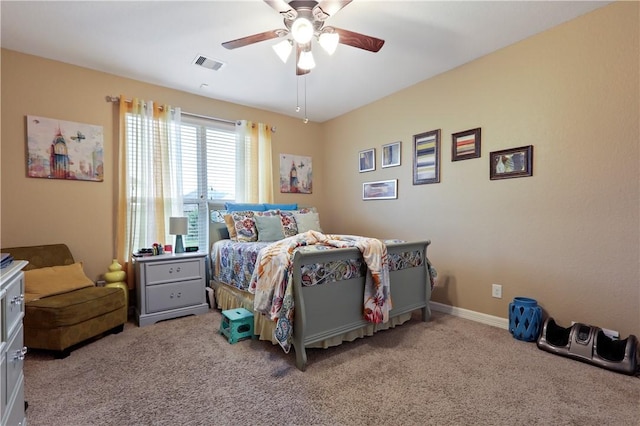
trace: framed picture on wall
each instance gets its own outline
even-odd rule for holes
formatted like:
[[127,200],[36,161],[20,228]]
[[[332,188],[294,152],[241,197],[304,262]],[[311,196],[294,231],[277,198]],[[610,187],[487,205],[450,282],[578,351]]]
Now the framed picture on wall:
[[476,128],[474,129],[468,130],[452,134],[452,161],[456,161],[474,158],[479,158],[481,155],[481,128]]
[[401,162],[401,142],[394,142],[382,146],[382,159],[381,168],[399,166]]
[[413,185],[436,183],[440,183],[440,136],[441,130],[437,129],[419,134],[413,136],[414,149],[413,150]]
[[104,178],[104,160],[103,127],[95,125],[36,116],[26,115],[27,139],[27,177],[36,178],[78,180],[102,182]]
[[397,199],[397,179],[392,179],[394,180],[390,180],[371,182],[367,182],[363,183],[363,191],[362,200],[388,199]]
[[311,194],[313,186],[312,158],[309,156],[302,156],[287,154],[280,154],[280,193],[296,193]]
[[533,145],[514,148],[491,152],[490,155],[490,180],[513,178],[532,176]]
[[359,152],[359,172],[366,172],[375,170],[375,147],[370,149],[364,150]]

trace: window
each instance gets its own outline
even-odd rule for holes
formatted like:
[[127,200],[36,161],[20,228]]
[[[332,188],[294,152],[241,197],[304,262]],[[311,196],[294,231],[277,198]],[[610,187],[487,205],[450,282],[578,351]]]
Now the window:
[[183,203],[184,215],[189,218],[189,234],[185,238],[184,246],[197,246],[202,250],[207,249],[208,239],[208,201],[218,201],[221,205],[226,201],[233,201],[236,197],[236,144],[235,125],[183,114],[181,127],[182,159]]

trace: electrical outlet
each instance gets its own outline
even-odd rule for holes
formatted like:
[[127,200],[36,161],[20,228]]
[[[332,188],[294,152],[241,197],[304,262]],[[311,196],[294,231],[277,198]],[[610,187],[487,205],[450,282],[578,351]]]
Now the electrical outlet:
[[492,284],[492,297],[497,298],[502,298],[502,286],[498,284]]

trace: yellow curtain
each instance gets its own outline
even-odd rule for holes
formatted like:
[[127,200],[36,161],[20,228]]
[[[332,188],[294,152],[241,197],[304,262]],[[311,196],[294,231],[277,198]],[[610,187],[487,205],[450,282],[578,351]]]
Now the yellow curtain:
[[168,225],[170,216],[183,216],[180,137],[180,109],[166,105],[156,105],[151,101],[142,101],[137,99],[127,102],[125,96],[120,96],[118,167],[119,173],[116,248],[116,258],[126,266],[128,285],[130,289],[134,288],[134,273],[131,260],[132,254],[141,248],[150,247],[154,243],[164,244],[169,242]]
[[263,123],[255,123],[245,120],[236,122],[237,154],[238,165],[236,175],[236,201],[255,203],[273,203],[273,181],[271,135],[271,126]]

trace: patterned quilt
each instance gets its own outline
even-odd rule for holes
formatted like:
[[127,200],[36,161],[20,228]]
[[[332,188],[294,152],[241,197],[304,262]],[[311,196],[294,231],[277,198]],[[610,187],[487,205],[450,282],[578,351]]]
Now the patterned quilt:
[[213,245],[211,255],[213,270],[213,278],[217,281],[230,285],[244,291],[248,291],[249,286],[259,251],[271,244],[270,242],[237,242],[229,240],[223,240],[217,242]]
[[303,246],[318,245],[340,248],[355,247],[359,249],[367,266],[363,308],[365,319],[373,323],[387,322],[392,308],[387,251],[384,243],[378,239],[345,235],[326,235],[313,230],[273,243],[259,252],[248,291],[255,293],[254,306],[255,311],[269,315],[276,323],[275,337],[286,353],[290,350],[294,313],[292,274],[293,258],[296,249]]

